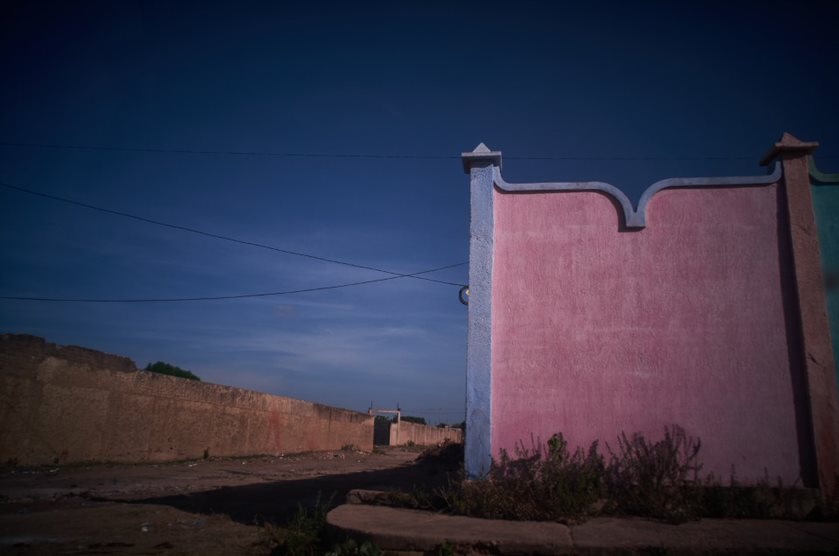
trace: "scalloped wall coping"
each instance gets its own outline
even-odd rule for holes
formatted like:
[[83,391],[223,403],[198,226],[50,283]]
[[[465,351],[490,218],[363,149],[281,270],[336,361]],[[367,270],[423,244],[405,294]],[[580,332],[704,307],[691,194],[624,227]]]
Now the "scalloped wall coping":
[[782,164],[776,161],[770,174],[757,176],[703,177],[681,178],[669,178],[655,182],[646,189],[640,198],[637,207],[633,207],[631,201],[623,191],[613,185],[603,182],[575,182],[509,183],[502,178],[499,167],[495,166],[493,174],[495,185],[504,192],[531,192],[535,191],[548,192],[591,191],[601,192],[613,198],[622,208],[626,228],[639,229],[646,227],[646,209],[655,194],[665,189],[691,188],[753,187],[770,185],[778,182],[782,175]]
[[[750,176],[669,178],[655,182],[646,189],[635,206],[621,189],[609,183],[596,181],[586,182],[562,182],[510,183],[505,181],[501,175],[501,163],[502,159],[500,151],[490,151],[482,142],[474,151],[462,153],[464,170],[468,173],[473,165],[493,165],[493,183],[501,190],[507,192],[573,192],[592,191],[604,193],[616,201],[622,209],[626,228],[641,229],[646,227],[646,209],[655,194],[665,189],[692,188],[754,187],[770,185],[778,182],[782,175],[782,164],[778,161],[774,162],[771,173],[764,175]],[[839,181],[839,175],[827,175],[827,181]],[[823,176],[811,164],[811,175],[814,171]]]
[[814,181],[813,185],[839,185],[839,173],[823,173],[816,167],[815,162],[811,157],[809,161],[809,172]]

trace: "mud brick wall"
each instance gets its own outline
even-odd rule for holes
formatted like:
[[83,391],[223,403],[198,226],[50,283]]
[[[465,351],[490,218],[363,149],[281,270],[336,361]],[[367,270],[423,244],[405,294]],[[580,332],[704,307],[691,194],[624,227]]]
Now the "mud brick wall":
[[0,339],[0,463],[13,462],[24,465],[101,461],[124,462],[168,461],[215,456],[242,456],[339,449],[348,444],[369,451],[373,449],[373,416],[294,399],[140,371],[130,359],[72,346],[57,346],[37,337],[4,334]]
[[432,446],[447,441],[458,443],[462,441],[462,432],[460,429],[447,427],[443,428],[424,425],[413,423],[406,421],[390,424],[390,438],[389,445],[394,446],[412,444],[420,446]]

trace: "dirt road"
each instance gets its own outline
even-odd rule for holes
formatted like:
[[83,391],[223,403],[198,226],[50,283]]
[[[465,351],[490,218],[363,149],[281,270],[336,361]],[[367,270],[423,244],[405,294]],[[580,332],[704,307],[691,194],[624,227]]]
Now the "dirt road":
[[31,469],[9,468],[0,470],[0,554],[268,554],[270,550],[261,523],[285,524],[301,505],[313,507],[319,496],[340,503],[349,489],[409,490],[415,486],[441,484],[456,465],[432,460],[417,460],[418,452],[386,447],[371,454],[348,451],[240,459],[214,459],[166,464],[73,466]]

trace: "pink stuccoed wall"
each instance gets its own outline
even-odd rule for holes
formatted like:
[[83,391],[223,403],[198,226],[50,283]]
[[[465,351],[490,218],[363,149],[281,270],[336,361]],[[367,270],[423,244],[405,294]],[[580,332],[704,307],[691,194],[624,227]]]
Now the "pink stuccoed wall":
[[746,481],[780,477],[790,485],[801,477],[807,450],[800,451],[797,427],[808,411],[794,398],[803,386],[797,345],[789,345],[787,329],[795,327],[794,299],[789,299],[790,262],[778,185],[760,187],[663,190],[648,205],[646,229],[619,232],[619,212],[610,198],[596,191],[509,193],[494,190],[495,245],[492,284],[492,451],[512,450],[519,441],[530,447],[531,435],[544,441],[555,432],[563,432],[572,444],[585,446],[597,439],[615,446],[619,432],[641,432],[654,441],[662,437],[665,425],[677,424],[702,441],[703,472]]

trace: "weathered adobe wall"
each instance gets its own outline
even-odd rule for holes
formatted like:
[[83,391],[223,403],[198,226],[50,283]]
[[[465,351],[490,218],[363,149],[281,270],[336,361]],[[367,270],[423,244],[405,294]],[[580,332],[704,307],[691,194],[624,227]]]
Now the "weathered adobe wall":
[[4,334],[0,341],[0,462],[14,461],[24,465],[97,461],[133,462],[166,461],[213,456],[241,456],[338,449],[350,444],[365,450],[373,449],[373,418],[363,414],[308,402],[235,388],[139,371],[130,359],[76,347],[56,346],[36,337]]
[[389,445],[393,446],[406,445],[412,443],[419,446],[433,446],[447,441],[458,443],[462,442],[462,429],[444,427],[446,428],[435,427],[413,423],[406,421],[390,424],[390,436]]

